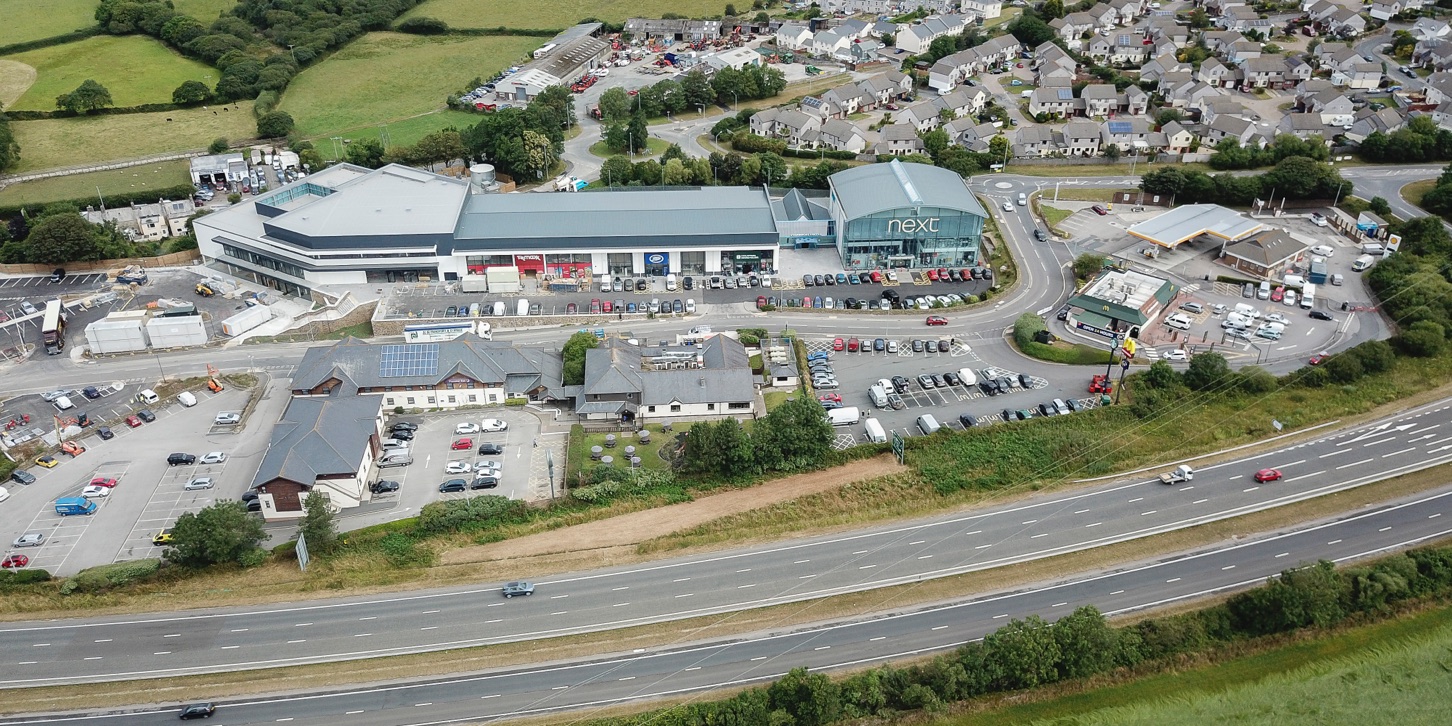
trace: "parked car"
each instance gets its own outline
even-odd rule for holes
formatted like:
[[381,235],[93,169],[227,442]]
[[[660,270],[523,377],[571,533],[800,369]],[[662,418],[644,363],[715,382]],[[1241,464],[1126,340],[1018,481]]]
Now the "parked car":
[[460,492],[466,491],[468,487],[467,482],[463,479],[450,479],[440,484],[437,490],[441,493]]
[[1109,212],[1105,207],[1096,204],[1091,207],[1092,211],[1094,211],[1097,215],[1102,216],[1106,216]]
[[240,423],[241,418],[240,414],[234,413],[220,413],[215,416],[214,421],[214,425],[235,425]]

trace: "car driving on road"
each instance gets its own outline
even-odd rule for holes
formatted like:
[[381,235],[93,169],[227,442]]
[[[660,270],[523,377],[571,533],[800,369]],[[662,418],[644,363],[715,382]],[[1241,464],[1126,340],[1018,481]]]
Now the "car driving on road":
[[518,595],[525,596],[533,595],[535,587],[532,583],[525,581],[513,581],[505,584],[501,590],[502,594],[507,598],[511,598]]

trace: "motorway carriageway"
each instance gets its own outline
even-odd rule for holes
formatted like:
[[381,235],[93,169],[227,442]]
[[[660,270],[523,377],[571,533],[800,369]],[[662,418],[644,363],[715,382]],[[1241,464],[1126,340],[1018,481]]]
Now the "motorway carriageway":
[[[1200,469],[1191,483],[1170,487],[1156,481],[1115,482],[1072,493],[1048,494],[982,511],[864,531],[597,571],[568,574],[540,581],[533,597],[505,600],[493,585],[278,605],[163,614],[6,624],[0,631],[0,683],[9,687],[105,682],[369,658],[543,638],[703,616],[865,590],[1017,563],[1147,536],[1289,503],[1452,461],[1452,398],[1370,424],[1332,433],[1312,441]],[[1258,468],[1281,468],[1285,480],[1257,485],[1251,477]]]
[[[502,672],[360,688],[315,695],[265,697],[221,703],[213,723],[378,726],[419,726],[494,720],[608,706],[631,701],[686,695],[714,688],[746,685],[776,678],[795,666],[819,669],[864,666],[950,648],[981,637],[1014,619],[1036,614],[1052,621],[1082,605],[1095,605],[1108,616],[1161,606],[1256,584],[1290,566],[1323,558],[1343,562],[1448,537],[1452,524],[1452,486],[1439,491],[1311,527],[1114,572],[1072,578],[1056,584],[949,605],[793,631],[575,662],[526,667]],[[138,726],[175,718],[176,707],[0,720],[0,725],[48,723]]]

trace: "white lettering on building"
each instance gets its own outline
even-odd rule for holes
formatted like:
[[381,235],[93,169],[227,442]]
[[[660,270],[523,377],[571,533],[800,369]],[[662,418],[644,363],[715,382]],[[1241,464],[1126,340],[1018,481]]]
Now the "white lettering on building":
[[938,229],[939,218],[929,218],[925,219],[895,219],[889,220],[888,233],[899,233],[912,234],[921,231],[937,233]]

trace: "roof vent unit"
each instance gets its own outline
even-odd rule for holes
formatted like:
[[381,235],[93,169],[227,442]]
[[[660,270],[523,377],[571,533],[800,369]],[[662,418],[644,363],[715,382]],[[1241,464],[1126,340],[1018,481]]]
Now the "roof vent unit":
[[496,193],[499,189],[494,166],[490,164],[476,164],[469,167],[470,179],[470,194]]

